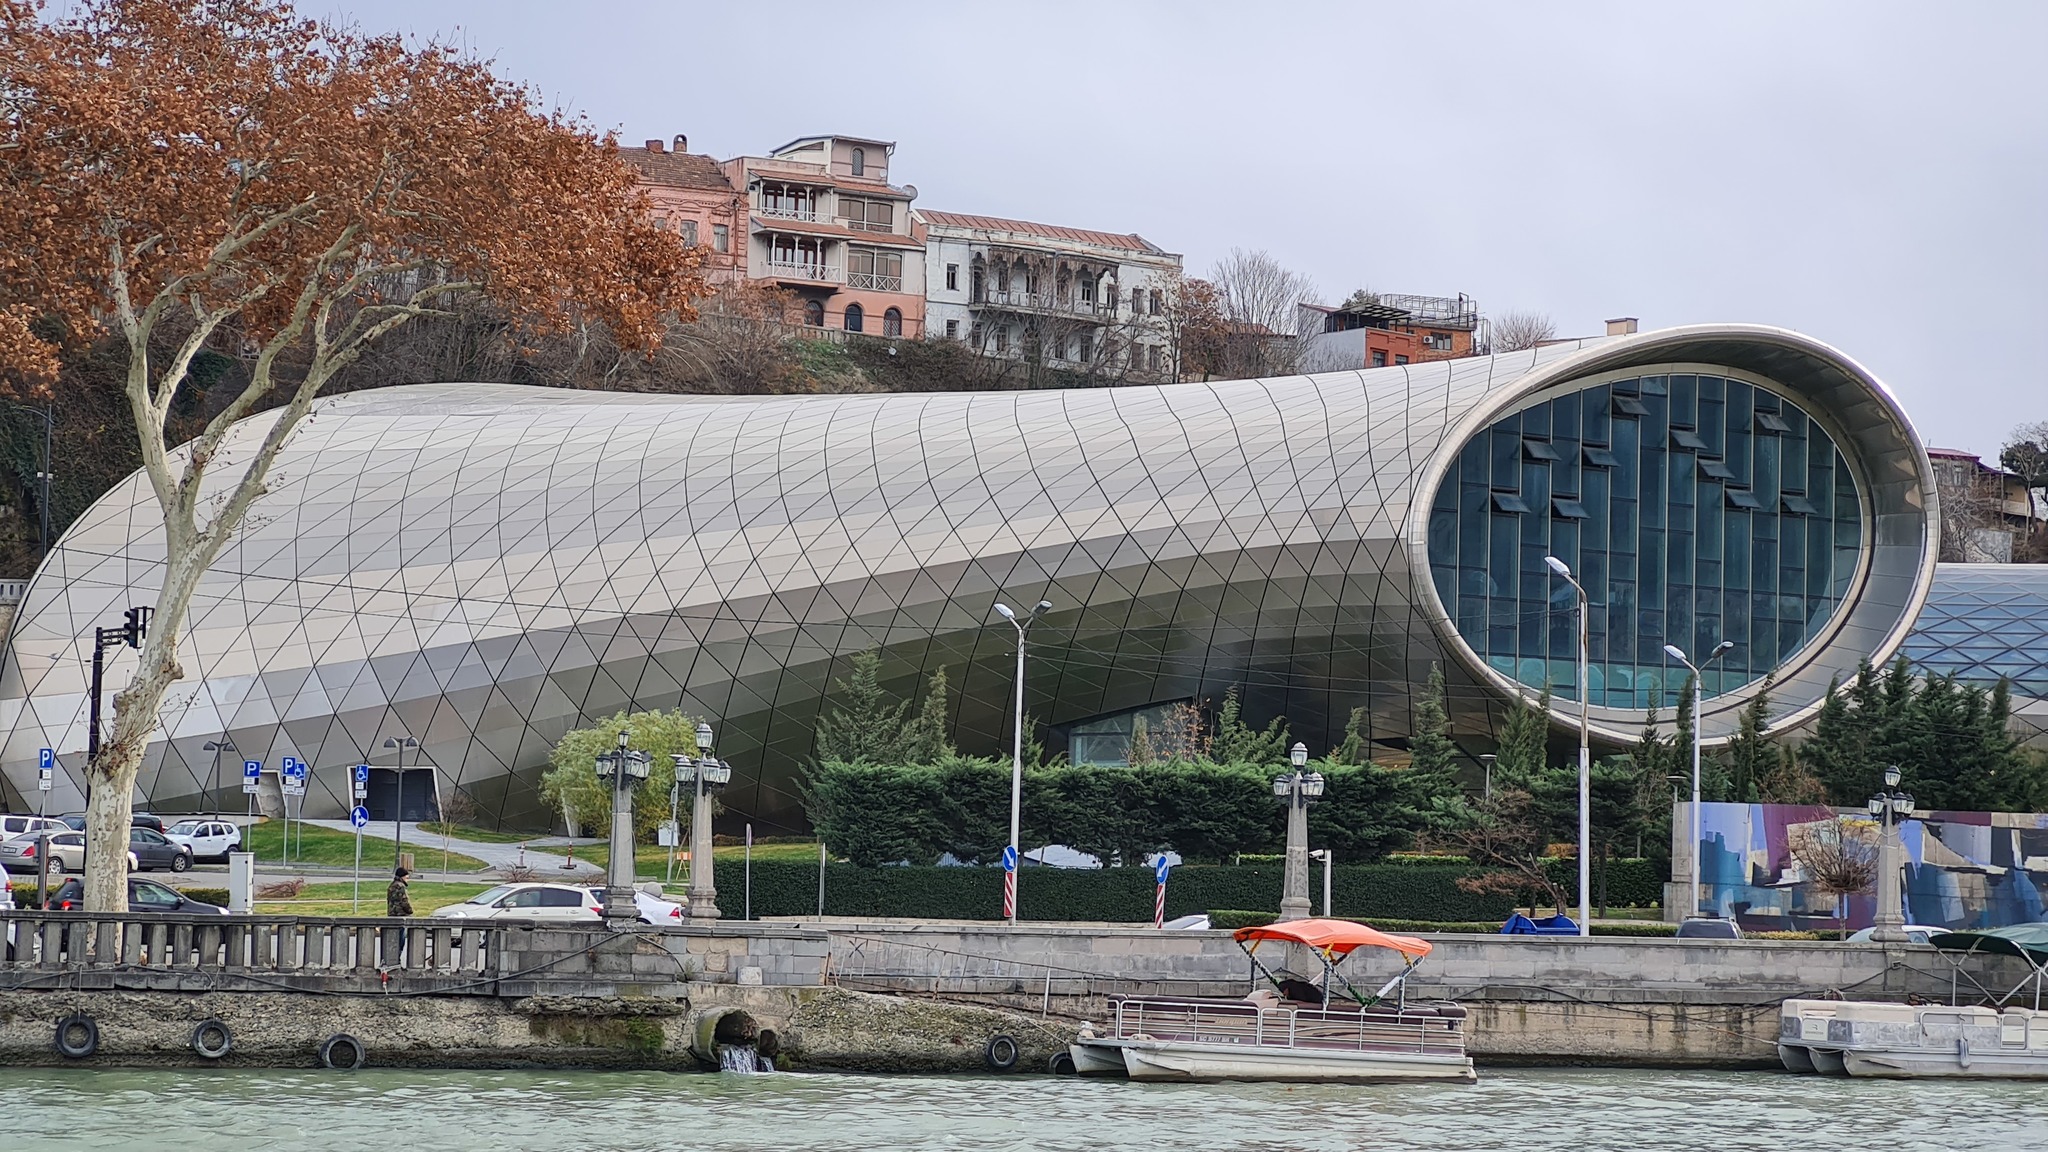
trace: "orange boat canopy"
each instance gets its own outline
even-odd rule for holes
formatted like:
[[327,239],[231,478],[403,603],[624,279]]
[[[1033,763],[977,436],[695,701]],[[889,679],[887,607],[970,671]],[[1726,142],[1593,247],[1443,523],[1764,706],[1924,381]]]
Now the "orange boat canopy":
[[1335,956],[1344,956],[1361,947],[1380,947],[1394,950],[1413,960],[1427,955],[1432,949],[1432,944],[1419,938],[1388,934],[1353,921],[1329,919],[1304,919],[1274,924],[1241,928],[1234,933],[1234,939],[1242,944],[1267,940],[1280,940],[1301,944]]

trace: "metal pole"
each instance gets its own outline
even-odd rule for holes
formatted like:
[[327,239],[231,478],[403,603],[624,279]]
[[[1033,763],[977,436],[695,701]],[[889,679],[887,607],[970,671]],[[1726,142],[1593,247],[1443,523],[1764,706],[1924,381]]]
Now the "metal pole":
[[49,556],[49,528],[50,486],[52,477],[53,453],[54,405],[46,405],[44,419],[46,432],[43,456],[43,468],[39,476],[41,486],[39,548],[44,560]]
[[671,795],[670,845],[667,855],[665,884],[672,885],[674,881],[674,869],[680,846],[679,803],[680,782],[672,778]]
[[399,741],[397,748],[397,780],[396,801],[393,814],[394,818],[395,844],[394,868],[403,865],[403,821],[405,780],[404,741]]
[[1333,917],[1332,890],[1332,876],[1333,852],[1325,848],[1323,859],[1323,913],[1326,918]]
[[817,896],[817,915],[821,920],[825,913],[827,847],[821,839],[820,844],[819,870]]
[[751,921],[751,850],[753,843],[751,824],[745,824],[745,847],[743,861],[743,919]]
[[604,917],[606,924],[615,928],[637,921],[637,905],[631,890],[634,872],[630,779],[628,768],[629,733],[621,731],[614,754],[616,759],[613,771],[613,808],[609,847],[608,880]]
[[1698,915],[1702,878],[1701,843],[1703,836],[1702,795],[1702,769],[1703,749],[1702,726],[1703,676],[1699,668],[1686,664],[1694,679],[1692,726],[1692,757],[1690,878],[1685,917]]
[[1579,810],[1578,833],[1579,932],[1582,937],[1590,936],[1590,698],[1589,665],[1589,601],[1585,589],[1574,578],[1571,582],[1578,596],[1578,636],[1580,719],[1580,739],[1578,769]]
[[1013,746],[1013,771],[1011,785],[1009,834],[1008,844],[1016,857],[1013,865],[1006,870],[1004,910],[1007,921],[1014,926],[1017,921],[1017,873],[1022,863],[1020,846],[1021,766],[1022,734],[1024,713],[1026,627],[1021,623],[1013,620],[1017,633]]
[[[360,872],[362,856],[362,826],[356,825],[355,832],[352,908],[352,914],[360,915]],[[353,793],[353,781],[351,781],[351,793]],[[350,809],[353,815],[353,804]]]

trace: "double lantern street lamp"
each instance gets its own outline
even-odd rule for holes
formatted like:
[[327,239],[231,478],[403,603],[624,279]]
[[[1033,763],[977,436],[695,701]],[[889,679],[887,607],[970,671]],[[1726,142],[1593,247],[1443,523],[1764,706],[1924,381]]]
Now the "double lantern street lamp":
[[1581,937],[1590,935],[1590,731],[1589,708],[1590,696],[1589,673],[1589,600],[1586,590],[1563,561],[1555,556],[1545,556],[1545,562],[1552,572],[1566,581],[1577,596],[1578,683],[1580,741],[1578,765],[1578,837],[1577,842],[1579,903],[1578,929]]
[[1884,772],[1884,790],[1869,798],[1868,807],[1871,816],[1879,821],[1881,830],[1877,884],[1877,905],[1872,939],[1881,942],[1902,942],[1906,940],[1901,890],[1901,867],[1899,859],[1899,824],[1914,811],[1914,797],[1909,793],[1900,791],[1901,772],[1897,765],[1890,765]]
[[1306,746],[1297,742],[1290,750],[1291,771],[1274,777],[1273,794],[1288,803],[1283,895],[1278,920],[1287,921],[1309,918],[1311,911],[1308,889],[1309,855],[1307,843],[1307,806],[1324,794],[1325,780],[1319,772],[1303,772],[1309,756]]
[[1684,651],[1674,644],[1666,644],[1663,649],[1665,654],[1682,665],[1692,674],[1693,700],[1691,731],[1692,772],[1691,803],[1691,837],[1687,917],[1698,915],[1701,884],[1701,841],[1703,833],[1701,802],[1703,668],[1734,648],[1734,641],[1723,640],[1696,666]]
[[613,789],[613,814],[609,850],[608,882],[604,910],[605,923],[614,929],[630,928],[640,921],[633,889],[635,867],[632,804],[632,789],[648,777],[650,758],[646,752],[630,749],[630,732],[619,731],[616,751],[602,754],[595,758],[595,770],[599,778],[611,780]]
[[692,921],[707,921],[719,918],[714,879],[711,806],[711,796],[728,784],[732,774],[731,766],[711,755],[715,735],[708,723],[700,722],[694,733],[699,755],[694,758],[684,754],[673,755],[677,780],[671,791],[671,823],[673,827],[681,788],[687,781],[693,788],[689,882],[687,900],[687,914]]

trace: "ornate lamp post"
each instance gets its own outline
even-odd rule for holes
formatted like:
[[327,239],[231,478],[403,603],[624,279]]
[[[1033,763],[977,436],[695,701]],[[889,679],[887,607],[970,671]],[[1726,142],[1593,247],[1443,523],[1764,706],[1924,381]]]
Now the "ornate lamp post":
[[1664,653],[1688,669],[1693,680],[1693,702],[1691,731],[1692,757],[1691,838],[1688,906],[1684,913],[1687,918],[1698,915],[1701,884],[1700,842],[1703,836],[1701,802],[1703,668],[1736,646],[1733,641],[1723,640],[1696,667],[1679,646],[1668,644],[1664,646]]
[[1307,806],[1324,794],[1325,781],[1320,772],[1303,772],[1308,759],[1308,750],[1303,743],[1295,743],[1290,751],[1292,771],[1276,776],[1273,783],[1274,795],[1288,803],[1283,895],[1279,912],[1279,921],[1306,919],[1311,913],[1308,885],[1309,859],[1307,841]]
[[1885,789],[1869,798],[1868,811],[1880,822],[1881,835],[1877,884],[1877,907],[1874,922],[1873,941],[1897,943],[1906,941],[1901,884],[1900,846],[1897,826],[1915,810],[1912,794],[1897,790],[1901,780],[1901,770],[1892,764],[1884,772]]
[[595,763],[596,775],[613,783],[613,814],[609,852],[609,872],[604,911],[605,923],[615,929],[628,928],[638,924],[639,917],[632,887],[635,868],[632,805],[632,791],[638,782],[647,779],[649,758],[645,752],[630,749],[630,732],[622,731],[618,734],[616,751],[597,756]]
[[678,783],[689,782],[693,788],[690,869],[686,912],[693,921],[718,919],[721,914],[716,902],[710,803],[712,795],[729,783],[732,768],[711,755],[715,735],[708,723],[699,722],[695,735],[700,755],[696,759],[680,753],[674,756]]

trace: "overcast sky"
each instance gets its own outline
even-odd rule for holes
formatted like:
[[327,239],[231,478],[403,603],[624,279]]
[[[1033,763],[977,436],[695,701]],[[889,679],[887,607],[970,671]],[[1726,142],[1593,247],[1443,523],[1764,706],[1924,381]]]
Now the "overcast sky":
[[1929,442],[1994,455],[2014,423],[2048,418],[2039,344],[2048,296],[2048,4],[1846,4],[1580,4],[992,3],[576,3],[487,0],[300,0],[307,14],[350,17],[367,30],[450,36],[630,143],[687,133],[692,150],[721,157],[765,151],[799,135],[842,133],[897,141],[891,178],[918,186],[918,206],[1144,234],[1200,272],[1233,246],[1265,250],[1310,276],[1332,301],[1355,289],[1476,297],[1486,312],[1544,311],[1566,335],[1597,333],[1608,316],[1638,315],[1646,328],[1707,321],[1761,322],[1795,328],[1839,347],[1891,384]]

